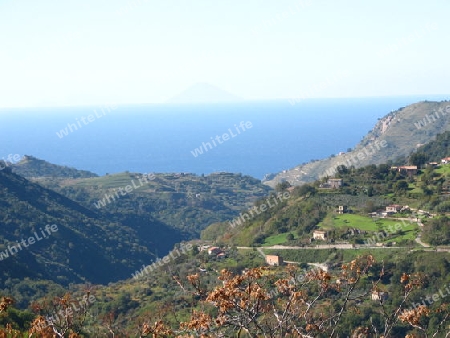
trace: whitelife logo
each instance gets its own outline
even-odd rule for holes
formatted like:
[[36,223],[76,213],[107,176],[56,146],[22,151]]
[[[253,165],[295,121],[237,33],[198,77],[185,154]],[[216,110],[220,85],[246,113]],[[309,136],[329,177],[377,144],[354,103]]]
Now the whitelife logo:
[[[349,167],[354,165],[358,165],[359,162],[365,160],[363,159],[369,158],[377,152],[384,148],[388,146],[388,143],[384,140],[380,141],[376,140],[375,142],[368,145],[364,147],[356,154],[346,154],[342,155],[343,159],[325,172],[319,178],[326,177],[330,177],[334,175],[337,171],[338,167],[342,165]],[[369,151],[372,150],[372,152]]]
[[192,250],[193,249],[193,245],[189,243],[185,245],[183,242],[180,246],[180,250],[176,249],[172,251],[166,256],[161,259],[158,258],[153,264],[147,266],[143,265],[142,269],[139,270],[132,274],[132,275],[134,279],[138,279],[154,270],[159,266],[160,267],[181,256],[187,254],[187,252]]
[[42,240],[43,238],[48,239],[51,234],[58,231],[58,228],[56,224],[50,225],[47,224],[44,229],[40,228],[40,233],[42,237],[35,231],[32,236],[27,239],[28,240],[23,239],[15,245],[8,245],[7,250],[0,252],[0,261],[5,259],[16,254],[24,248],[26,248],[33,244]]
[[56,135],[61,139],[64,137],[69,135],[69,134],[74,132],[83,127],[83,125],[85,126],[99,119],[107,114],[104,110],[105,108],[109,113],[112,109],[113,110],[117,109],[117,105],[113,104],[109,105],[107,105],[103,108],[101,108],[101,113],[103,114],[97,113],[97,110],[94,110],[94,114],[90,114],[86,117],[82,116],[79,121],[77,117],[76,119],[76,123],[68,123],[66,127],[58,132],[56,132]]
[[409,220],[409,224],[405,223],[405,222],[402,218],[401,223],[397,223],[394,225],[390,225],[382,231],[377,233],[370,238],[365,241],[366,245],[371,246],[376,245],[376,243],[381,242],[387,238],[391,234],[395,234],[400,231],[402,227],[406,227],[413,224],[417,222],[413,220],[414,218],[417,220],[417,215],[413,214],[412,214]]
[[234,124],[236,135],[231,128],[228,129],[228,133],[223,133],[221,136],[217,134],[214,138],[210,137],[212,144],[209,142],[203,142],[201,146],[190,152],[195,157],[197,157],[205,152],[205,153],[223,143],[235,137],[249,129],[253,127],[252,123],[249,121],[245,122],[241,121],[238,127],[235,123],[235,126]]
[[266,199],[264,203],[260,204],[259,206],[255,206],[248,210],[248,212],[242,213],[231,221],[229,221],[229,225],[233,228],[238,225],[240,225],[247,220],[249,220],[267,210],[277,205],[284,200],[289,199],[291,195],[288,191],[283,193],[279,192],[278,194]]
[[5,160],[5,157],[2,157],[2,159],[0,159],[0,170],[2,170],[20,161],[21,156],[18,154],[12,155],[14,154],[9,154]]
[[84,295],[82,299],[76,302],[71,302],[69,307],[62,309],[55,313],[51,316],[46,316],[45,321],[41,322],[40,329],[42,330],[49,326],[56,325],[63,322],[68,318],[72,318],[74,314],[82,311],[88,308],[97,301],[96,297],[92,295]]
[[424,118],[414,123],[415,127],[419,130],[424,127],[428,125],[438,121],[441,117],[446,117],[448,114],[450,117],[450,105],[446,106],[445,110],[441,107],[436,111],[432,112],[430,115],[426,114]]
[[149,174],[145,173],[142,177],[138,179],[140,185],[136,185],[134,179],[130,182],[131,184],[124,187],[118,188],[118,192],[115,188],[114,193],[110,194],[105,193],[103,199],[93,203],[98,210],[99,209],[115,201],[121,197],[126,195],[130,193],[134,190],[139,188],[146,184],[148,184],[150,180],[153,180],[157,177],[153,174]]

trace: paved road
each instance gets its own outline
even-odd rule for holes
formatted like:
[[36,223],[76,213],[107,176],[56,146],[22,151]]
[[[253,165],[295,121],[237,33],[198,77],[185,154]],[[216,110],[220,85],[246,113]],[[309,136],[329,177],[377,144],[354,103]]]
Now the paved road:
[[317,249],[328,249],[332,248],[341,249],[354,249],[355,247],[351,244],[321,244],[323,245],[309,246],[302,247],[294,246],[290,246],[276,245],[269,247],[263,247],[266,249]]
[[258,247],[257,250],[262,256],[264,258],[264,260],[266,256],[263,251],[261,247]]
[[428,248],[430,247],[430,245],[425,243],[421,241],[420,237],[416,237],[418,238],[415,238],[415,241],[423,247]]
[[285,250],[300,250],[323,249],[330,249],[334,248],[339,249],[353,249],[368,248],[372,248],[381,249],[379,248],[389,249],[402,248],[400,247],[386,247],[366,246],[362,245],[358,246],[353,246],[353,244],[325,244],[327,245],[305,246],[304,247],[298,246],[288,246],[278,245],[263,247],[237,247],[238,249],[251,250],[256,248],[260,253],[262,249]]

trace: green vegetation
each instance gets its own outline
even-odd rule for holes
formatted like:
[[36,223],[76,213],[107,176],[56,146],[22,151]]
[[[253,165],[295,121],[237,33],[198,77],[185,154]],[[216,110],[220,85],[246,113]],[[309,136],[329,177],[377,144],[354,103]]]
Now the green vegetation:
[[281,250],[267,249],[263,249],[265,254],[274,255],[280,255],[285,260],[302,264],[311,263],[326,263],[332,266],[339,263],[351,261],[359,256],[370,254],[378,261],[392,261],[396,259],[396,257],[406,257],[410,250],[406,248],[372,248],[338,249],[334,248],[326,249],[312,249],[285,249]]
[[[450,284],[450,257],[444,246],[450,244],[450,165],[427,166],[427,162],[448,156],[450,132],[437,136],[436,141],[399,160],[399,164],[416,164],[422,167],[417,173],[409,175],[386,164],[370,165],[361,168],[338,166],[335,177],[344,180],[339,189],[326,189],[327,177],[295,188],[286,181],[271,190],[256,179],[238,174],[219,173],[203,176],[182,173],[174,174],[155,174],[151,180],[99,208],[94,203],[143,178],[142,174],[126,172],[98,177],[94,174],[54,165],[29,157],[17,165],[0,171],[0,220],[2,228],[0,239],[0,253],[8,253],[8,247],[48,224],[57,224],[59,230],[47,239],[0,261],[0,295],[14,297],[15,305],[0,315],[0,326],[10,322],[15,329],[26,330],[37,313],[31,313],[30,301],[48,304],[69,292],[80,297],[88,289],[97,299],[91,310],[93,314],[84,324],[93,335],[139,336],[143,333],[135,331],[144,323],[158,323],[162,318],[168,327],[177,328],[180,321],[189,321],[194,310],[206,312],[214,318],[221,309],[202,302],[209,291],[225,286],[223,282],[234,273],[241,282],[247,270],[266,264],[261,253],[279,255],[285,260],[299,263],[297,273],[305,275],[309,263],[326,263],[333,283],[342,279],[342,268],[351,266],[364,255],[375,259],[370,271],[358,280],[357,297],[350,301],[358,311],[343,312],[337,332],[340,336],[350,336],[356,327],[381,327],[385,316],[373,306],[370,294],[374,288],[388,292],[390,297],[383,304],[385,310],[393,312],[404,300],[403,281],[418,277],[423,288],[411,291],[406,308]],[[194,250],[168,261],[138,278],[131,278],[131,274],[168,253],[176,244],[187,240],[196,245]],[[316,310],[320,313],[332,313],[348,302],[338,288],[325,288],[323,301]],[[446,295],[428,307],[430,311],[428,331],[436,330],[442,317],[450,296]],[[275,281],[285,273],[292,275],[292,270],[284,271],[284,267],[275,267],[264,271],[257,279],[272,292],[276,287]],[[419,336],[424,332],[396,322],[390,337]],[[391,203],[403,206],[401,213],[391,214],[385,218],[370,218],[368,213],[382,214]],[[329,279],[324,279],[304,290],[307,297],[320,290]],[[393,135],[389,130],[383,136],[389,141],[388,154],[396,151],[397,142],[390,142]],[[313,231],[326,230],[326,240],[312,240]],[[50,307],[33,305],[40,315],[51,315]],[[217,245],[224,255],[208,254],[206,248]],[[418,217],[423,227],[399,218]],[[270,249],[266,247],[281,244],[299,249]],[[404,111],[400,110],[389,115],[394,124]],[[335,249],[340,244],[353,244],[352,249]],[[274,301],[283,301],[286,294],[280,291]],[[339,215],[338,206],[347,206],[348,212]],[[371,248],[367,244],[383,243],[385,247]],[[250,215],[248,209],[253,207],[262,211]],[[370,135],[381,137],[377,126]],[[419,240],[439,248],[420,246]],[[222,272],[225,268],[231,271],[227,278]],[[224,335],[232,336],[236,333],[229,329]],[[331,246],[324,249],[314,247],[323,244]],[[249,215],[244,219],[238,217],[240,213]],[[425,128],[417,133],[430,133]],[[288,198],[278,198],[282,194],[288,194]],[[237,246],[254,247],[241,250]],[[268,206],[267,201],[279,201]],[[16,174],[27,175],[29,180]],[[201,232],[201,240],[195,240]]]
[[450,244],[450,232],[448,228],[450,223],[450,218],[445,216],[429,220],[424,228],[422,238],[424,241],[433,245],[446,245]]
[[[1,270],[9,272],[0,276],[0,289],[9,290],[8,294],[15,297],[19,306],[26,306],[31,301],[58,287],[82,282],[107,283],[128,278],[143,265],[167,254],[177,243],[191,238],[209,223],[234,218],[241,209],[246,207],[259,197],[264,196],[270,189],[255,179],[237,174],[214,174],[204,177],[187,174],[158,174],[148,183],[123,196],[117,198],[98,210],[92,203],[104,198],[105,194],[113,195],[116,189],[130,185],[133,180],[138,187],[142,174],[123,173],[101,177],[75,178],[66,178],[70,170],[72,176],[79,177],[73,170],[48,164],[28,156],[20,165],[28,170],[41,168],[46,173],[48,167],[57,172],[63,172],[60,178],[33,177],[34,183],[14,173],[8,168],[0,171],[0,208],[2,231],[0,238],[0,251],[11,256],[0,260]],[[35,231],[39,232],[48,224],[56,224],[59,230],[47,239],[11,255],[9,247],[33,235]],[[32,289],[37,280],[46,281],[47,288]]]
[[[355,233],[355,229],[363,232],[361,236],[354,236],[354,240],[357,238],[366,239],[375,238],[377,242],[400,242],[413,240],[417,237],[418,227],[416,223],[406,220],[401,221],[401,220],[382,218],[372,218],[360,215],[352,214],[346,214],[342,215],[330,215],[317,225],[324,230],[331,231],[335,239],[339,237],[344,238],[350,229]],[[376,237],[378,233],[382,233],[384,235]]]
[[332,217],[326,219],[322,222],[318,224],[318,227],[323,227],[324,229],[331,230],[334,228],[349,227],[361,230],[374,231],[378,231],[386,229],[390,226],[394,226],[399,221],[387,219],[376,219],[364,216],[353,214],[345,214]]
[[450,165],[440,165],[433,171],[437,174],[438,174],[443,177],[450,177]]
[[[211,233],[207,238],[213,240],[218,238],[218,242],[244,246],[268,246],[277,245],[302,246],[309,245],[314,229],[322,229],[327,231],[327,243],[350,243],[360,245],[367,243],[383,243],[388,246],[412,247],[420,245],[415,242],[420,232],[418,225],[408,220],[414,213],[424,224],[424,238],[431,243],[443,245],[450,244],[450,230],[448,230],[448,218],[443,218],[441,226],[437,220],[429,220],[433,213],[441,214],[450,212],[450,202],[448,198],[450,191],[449,165],[429,166],[411,175],[385,164],[357,168],[341,166],[337,168],[336,178],[342,179],[344,183],[340,189],[326,189],[321,186],[328,181],[327,177],[313,183],[293,188],[286,182],[277,187],[278,191],[290,191],[291,198],[278,206],[232,227],[226,223],[215,223],[203,233]],[[369,217],[368,213],[377,212],[379,216],[389,204],[398,204],[406,207],[402,214],[392,214],[387,218]],[[448,133],[444,133],[432,143],[433,147],[441,150],[433,156],[441,156],[447,148]],[[417,152],[404,162],[425,162],[421,153]],[[337,214],[337,208],[341,205],[346,206],[350,211],[344,214]],[[435,162],[437,158],[426,158]],[[426,210],[418,215],[418,210]],[[215,237],[211,236],[213,228]]]
[[[148,249],[149,245],[144,240],[137,238],[134,230],[96,213],[53,191],[31,182],[5,169],[0,172],[0,209],[2,228],[0,239],[2,243],[2,251],[8,255],[0,261],[1,269],[9,272],[0,276],[0,288],[15,284],[26,277],[34,279],[48,280],[66,286],[70,284],[83,282],[87,277],[91,282],[102,283],[127,278],[133,269],[154,257]],[[58,230],[45,239],[20,250],[13,255],[10,247],[15,245],[23,239],[27,239],[37,233],[42,237],[42,228],[55,224]],[[173,245],[164,247],[164,243],[160,243],[159,248],[169,250]]]
[[411,159],[417,158],[417,154],[424,156],[424,163],[432,162],[434,161],[440,163],[441,158],[449,157],[450,141],[450,130],[442,133],[438,133],[435,140],[428,142],[422,146],[418,148],[416,152],[411,157]]
[[280,234],[267,237],[264,241],[263,246],[270,246],[284,244],[297,238],[299,236],[294,233],[282,233],[284,234]]
[[[117,222],[125,224],[136,229],[140,235],[146,236],[143,232],[149,219],[171,228],[166,237],[172,236],[177,232],[177,239],[170,242],[168,246],[172,247],[180,238],[187,239],[197,238],[202,230],[212,223],[233,219],[241,210],[251,206],[254,201],[267,195],[271,189],[263,184],[257,179],[239,174],[216,173],[205,176],[184,173],[172,174],[158,174],[148,173],[144,174],[124,172],[97,177],[74,179],[48,179],[41,177],[37,179],[40,184],[57,192],[77,202],[88,209],[92,209]],[[124,188],[130,186],[130,192],[125,193]],[[99,202],[103,201],[105,205],[98,208]],[[162,242],[168,242],[167,238]]]

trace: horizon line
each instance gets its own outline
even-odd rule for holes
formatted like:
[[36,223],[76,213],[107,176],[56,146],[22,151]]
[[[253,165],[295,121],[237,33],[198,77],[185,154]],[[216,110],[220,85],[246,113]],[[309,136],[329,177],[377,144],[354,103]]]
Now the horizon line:
[[[129,103],[114,103],[115,105],[128,107],[133,106],[174,106],[179,107],[183,106],[210,105],[219,105],[238,104],[263,102],[286,101],[294,97],[289,97],[287,98],[250,99],[246,99],[212,102],[194,102],[182,103],[160,102]],[[450,100],[450,94],[402,94],[400,95],[384,95],[362,96],[329,97],[310,97],[302,99],[301,101],[326,100],[353,99],[367,99],[400,98],[417,97],[422,96],[431,98],[448,96]],[[64,109],[73,108],[97,108],[106,106],[107,104],[103,103],[91,104],[58,105],[51,105],[19,106],[0,106],[0,110],[13,109],[57,109],[66,108]],[[425,97],[422,101],[428,101]]]

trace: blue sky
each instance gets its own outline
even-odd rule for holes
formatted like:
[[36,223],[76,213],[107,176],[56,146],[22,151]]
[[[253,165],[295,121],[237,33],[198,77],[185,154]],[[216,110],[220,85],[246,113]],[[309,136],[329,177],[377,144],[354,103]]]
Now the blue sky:
[[161,103],[198,82],[207,82],[245,99],[265,99],[305,97],[347,97],[450,94],[450,46],[448,42],[450,2],[443,0],[417,1],[305,0],[257,1],[253,0],[225,1],[199,0],[71,0],[0,0],[0,107],[95,105],[135,103]]

